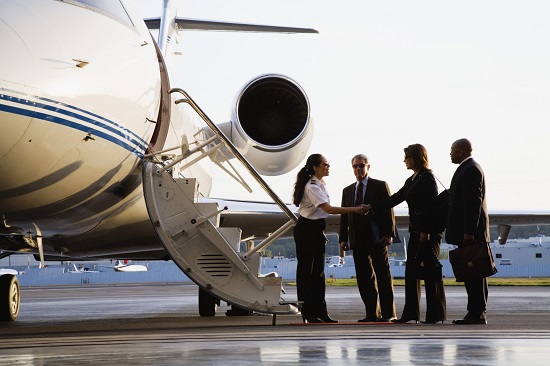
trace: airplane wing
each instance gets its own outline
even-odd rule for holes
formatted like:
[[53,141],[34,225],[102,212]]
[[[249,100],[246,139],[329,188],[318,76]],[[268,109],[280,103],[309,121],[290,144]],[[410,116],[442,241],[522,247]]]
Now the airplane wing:
[[[284,224],[288,219],[278,208],[276,204],[262,202],[223,200],[219,200],[213,199],[229,208],[221,214],[221,224],[232,226],[238,225],[243,231],[243,238],[251,237],[256,238],[263,238]],[[330,215],[326,221],[326,232],[331,233],[339,233],[340,215]],[[399,228],[404,228],[408,227],[408,216],[405,211],[398,210],[401,214],[396,216],[396,223]],[[287,207],[297,215],[297,208],[293,205],[287,203]],[[289,231],[285,236],[291,236],[293,232]]]
[[550,224],[550,213],[542,211],[535,212],[519,211],[489,211],[489,220],[490,226],[498,226],[499,235],[498,240],[501,245],[506,244],[508,236],[512,226],[526,226],[544,224],[542,225]]
[[[216,202],[219,207],[227,207],[227,209],[221,213],[220,222],[220,226],[227,227],[232,227],[236,226],[242,229],[242,240],[264,238],[279,228],[288,221],[288,217],[284,214],[277,204],[268,202],[245,201],[226,199],[209,198],[205,199],[201,199],[201,202]],[[297,215],[297,208],[293,205],[287,204],[288,209]],[[287,235],[293,235],[290,230]]]
[[550,213],[542,211],[539,212],[535,211],[531,212],[523,211],[489,211],[489,221],[491,226],[504,225],[517,225],[522,226],[544,224],[550,224]]
[[[282,26],[274,26],[251,24],[227,22],[215,21],[177,17],[175,20],[178,30],[190,30],[213,31],[227,31],[250,32],[279,33],[319,33],[317,30],[310,28],[286,27]],[[149,18],[144,20],[149,29],[160,29],[161,18]]]
[[[208,198],[204,200],[210,202],[217,202],[220,207],[228,207],[228,209],[221,214],[221,226],[239,226],[243,231],[243,238],[264,238],[270,233],[274,231],[287,221],[288,219],[276,204],[267,202],[244,201],[225,199]],[[550,224],[550,212],[538,211],[539,212],[505,211],[491,211],[489,215],[490,226],[499,227],[499,240],[504,240],[504,244],[510,230],[511,226],[518,226],[541,225]],[[407,229],[409,224],[407,208],[394,208],[396,224],[399,229]],[[326,232],[337,233],[339,228],[340,215],[330,215],[327,221]],[[293,212],[297,215],[297,208],[291,204],[286,205]],[[291,236],[293,232],[289,231],[285,236]]]

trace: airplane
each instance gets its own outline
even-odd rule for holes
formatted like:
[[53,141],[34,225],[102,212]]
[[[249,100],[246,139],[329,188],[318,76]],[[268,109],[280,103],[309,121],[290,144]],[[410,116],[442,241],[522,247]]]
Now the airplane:
[[[133,260],[171,260],[199,286],[199,314],[210,316],[218,298],[245,310],[271,314],[295,313],[300,305],[283,299],[282,278],[259,274],[260,252],[281,236],[287,235],[296,222],[296,208],[282,202],[261,176],[288,173],[306,158],[314,130],[308,97],[298,82],[285,75],[263,74],[245,82],[237,93],[231,122],[214,123],[170,74],[175,67],[173,47],[182,29],[317,34],[315,29],[196,20],[178,17],[174,0],[164,0],[160,19],[142,19],[125,1],[75,0],[14,0],[0,2],[0,44],[4,50],[0,67],[0,259],[15,253],[33,253],[43,265],[47,260],[82,261],[117,258]],[[250,191],[247,179],[254,179],[275,203],[247,202],[209,197],[213,181],[209,171],[212,167],[219,168]],[[16,275],[6,273],[0,277],[0,320],[13,321],[19,315],[20,291]],[[538,223],[540,215],[517,216],[513,213],[497,222],[504,227],[512,223]],[[329,219],[329,230],[336,230],[338,216]],[[397,217],[398,225],[406,225],[407,217]],[[254,239],[264,239],[257,246],[252,245]],[[243,169],[236,168],[231,161],[241,164]],[[241,249],[241,242],[247,243],[246,251]],[[157,29],[158,40],[151,33]]]
[[114,267],[112,267],[115,271],[120,272],[139,272],[148,271],[147,267],[143,265],[130,263],[129,264],[127,260],[117,260]]
[[82,264],[77,267],[75,263],[67,260],[67,273],[99,273],[101,272],[95,268],[99,267],[108,268],[112,269],[117,272],[135,272],[148,271],[147,267],[143,265],[133,264],[128,263],[128,261],[116,260],[115,264],[114,266],[98,265],[94,265],[94,269],[87,268]]
[[[269,242],[290,229],[297,218],[267,185],[261,176],[282,174],[291,170],[305,158],[313,136],[313,128],[308,97],[300,85],[286,75],[264,74],[245,82],[237,97],[232,121],[216,125],[170,76],[173,64],[170,40],[174,43],[180,29],[199,29],[286,33],[317,33],[315,29],[204,21],[177,17],[177,6],[174,1],[164,0],[161,19],[141,19],[128,3],[121,1],[77,0],[0,2],[0,43],[4,52],[0,62],[0,174],[0,258],[16,253],[33,253],[43,263],[48,260],[66,260],[79,261],[116,258],[150,260],[173,260],[207,293],[249,309],[271,313],[295,311],[290,304],[281,304],[281,281],[271,276],[258,276],[259,252],[237,253],[241,238],[265,237],[272,232]],[[255,227],[253,233],[239,229],[240,218],[232,215],[231,206],[219,210],[217,202],[200,202],[209,196],[212,180],[207,168],[217,166],[248,189],[248,184],[229,159],[239,160],[247,171],[282,208],[275,210],[286,214],[288,222],[280,230],[270,224]],[[0,320],[16,320],[19,311],[20,291],[16,276],[3,274],[0,283]],[[162,241],[175,243],[173,250],[167,250]],[[158,42],[148,27],[158,29]]]

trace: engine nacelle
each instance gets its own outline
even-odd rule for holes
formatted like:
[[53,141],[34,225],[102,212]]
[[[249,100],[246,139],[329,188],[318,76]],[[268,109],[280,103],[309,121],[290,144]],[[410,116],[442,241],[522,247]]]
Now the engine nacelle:
[[252,80],[244,86],[237,96],[231,124],[231,130],[228,136],[234,144],[261,175],[277,175],[287,173],[298,165],[306,156],[313,137],[313,124],[310,118],[310,108],[309,101],[305,92],[295,81],[285,76],[272,74],[260,76]]

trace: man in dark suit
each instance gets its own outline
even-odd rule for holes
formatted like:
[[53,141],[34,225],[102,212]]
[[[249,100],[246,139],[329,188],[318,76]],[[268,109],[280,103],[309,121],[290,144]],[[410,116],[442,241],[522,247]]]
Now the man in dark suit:
[[[460,246],[465,245],[477,245],[490,242],[489,225],[485,194],[485,182],[483,170],[480,166],[472,157],[472,147],[470,141],[466,139],[459,139],[452,144],[450,154],[452,163],[459,165],[452,179],[449,194],[449,208],[446,229],[446,243]],[[486,306],[488,295],[488,287],[486,277],[464,282],[468,298],[467,309],[469,313],[462,319],[453,320],[453,324],[487,324],[486,315]]]
[[[393,287],[387,246],[391,244],[395,235],[395,220],[392,208],[365,215],[357,214],[347,214],[341,215],[339,239],[342,250],[352,249],[359,291],[366,308],[366,317],[358,321],[363,322],[379,321],[386,322],[395,319],[396,312],[394,300]],[[353,157],[352,164],[356,182],[345,188],[342,195],[342,207],[352,207],[362,204],[368,204],[389,197],[390,193],[386,182],[368,177],[369,166],[367,156],[360,154]],[[378,304],[378,294],[380,298],[380,304]]]

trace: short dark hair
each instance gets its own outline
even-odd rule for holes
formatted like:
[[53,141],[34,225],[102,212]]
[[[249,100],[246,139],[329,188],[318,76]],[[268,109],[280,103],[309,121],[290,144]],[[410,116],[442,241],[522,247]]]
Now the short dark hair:
[[364,160],[368,165],[368,159],[366,155],[364,154],[358,154],[354,156],[351,160],[352,164],[353,162],[353,160],[357,159]]

